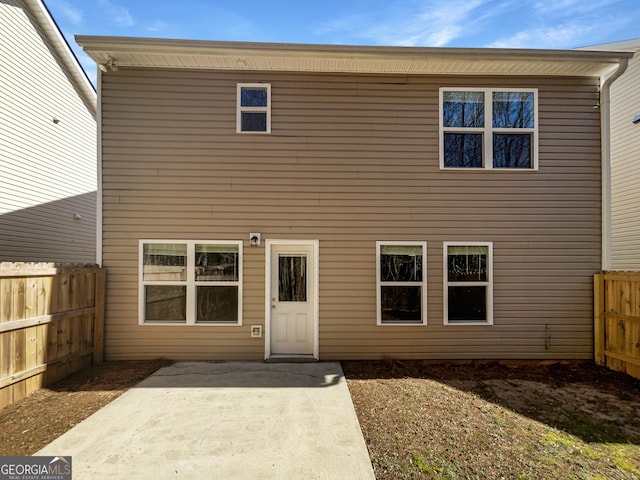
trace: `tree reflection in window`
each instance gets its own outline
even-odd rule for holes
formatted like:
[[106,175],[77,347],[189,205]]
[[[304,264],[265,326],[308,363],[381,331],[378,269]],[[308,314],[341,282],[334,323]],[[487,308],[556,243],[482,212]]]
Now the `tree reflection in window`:
[[279,255],[279,301],[284,302],[305,302],[307,298],[306,265],[307,260],[306,256]]
[[423,319],[423,257],[424,253],[422,245],[381,244],[379,248],[380,296],[380,319],[382,323],[421,323]]
[[501,91],[499,92],[493,92],[493,128],[534,128],[534,92]]
[[486,247],[478,246],[458,246],[456,247],[449,247],[448,258],[448,280],[457,282],[464,281],[487,281],[487,258],[488,252]]
[[422,247],[416,246],[382,245],[380,248],[381,276],[380,280],[384,282],[389,281],[409,281],[422,282]]

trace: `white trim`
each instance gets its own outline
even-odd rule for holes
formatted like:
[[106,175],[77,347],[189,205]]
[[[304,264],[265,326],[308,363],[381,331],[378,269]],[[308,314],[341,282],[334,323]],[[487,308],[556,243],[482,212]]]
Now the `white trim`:
[[[205,326],[209,327],[230,326],[242,326],[243,286],[243,240],[191,240],[169,239],[139,239],[138,246],[138,325],[175,326]],[[186,257],[186,281],[143,281],[143,255],[144,245],[153,243],[181,244],[186,245],[187,250]],[[196,244],[238,245],[238,281],[195,281],[195,248]],[[238,286],[238,315],[237,322],[196,322],[196,290],[198,286]],[[168,321],[145,321],[145,302],[144,289],[145,285],[173,285],[186,287],[186,321]]]
[[[493,242],[455,241],[450,242],[443,242],[443,325],[493,325]],[[448,282],[448,246],[484,246],[488,247],[488,257],[487,261],[488,271],[488,281],[482,282]],[[448,315],[448,286],[486,286],[486,307],[487,321],[457,321],[449,322]]]
[[102,71],[97,68],[97,85],[98,83],[96,123],[97,127],[96,133],[97,163],[97,182],[96,205],[96,263],[102,267],[103,257],[103,203],[102,166]]
[[22,0],[23,4],[34,17],[45,36],[55,50],[56,56],[56,61],[70,81],[81,99],[89,111],[92,117],[96,118],[96,91],[88,77],[56,22],[48,8],[42,0]]
[[606,76],[602,76],[600,80],[600,102],[601,166],[601,215],[602,219],[601,238],[601,266],[602,270],[610,270],[612,266],[612,209],[611,205],[612,201],[611,197],[612,193],[611,180],[611,107],[610,90],[611,84],[627,70],[629,61],[625,59],[621,61],[617,69],[613,72]]
[[314,277],[314,286],[312,294],[314,299],[313,312],[314,334],[313,345],[313,358],[319,361],[319,240],[272,239],[265,239],[265,329],[264,333],[265,339],[265,360],[273,358],[285,358],[287,357],[275,355],[271,355],[271,270],[272,245],[304,245],[313,247]]
[[[423,241],[376,241],[376,300],[377,322],[377,326],[412,326],[427,325],[427,246],[427,242]],[[418,246],[422,247],[422,281],[418,282],[385,282],[381,281],[380,258],[380,247],[385,245],[414,246]],[[420,286],[422,290],[421,293],[421,311],[422,317],[420,322],[385,322],[382,320],[381,301],[381,287],[390,285],[403,286]]]
[[543,76],[547,75],[593,77],[615,68],[620,59],[632,57],[628,52],[604,52],[564,50],[471,48],[413,47],[325,45],[163,39],[153,38],[89,36],[77,35],[75,40],[93,60],[100,64],[116,59],[118,66],[245,71],[257,72],[282,71],[376,74],[431,75],[506,76]]
[[[441,170],[454,171],[485,171],[528,172],[537,171],[539,167],[539,131],[538,88],[484,88],[468,86],[466,87],[440,87],[439,92],[439,166]],[[534,94],[534,128],[494,128],[492,124],[493,114],[493,103],[492,94],[498,92],[529,92]],[[443,127],[443,93],[447,91],[455,91],[476,92],[484,94],[484,127]],[[532,164],[531,168],[493,168],[493,133],[531,133],[532,148],[531,157]],[[465,133],[481,133],[483,137],[483,167],[478,168],[464,167],[445,167],[444,162],[444,132]]]
[[[247,134],[271,134],[271,83],[237,83],[236,102],[236,133]],[[266,107],[246,107],[241,106],[241,94],[242,88],[254,88],[265,89],[267,94],[267,103]],[[242,112],[262,112],[266,113],[266,131],[242,131]]]

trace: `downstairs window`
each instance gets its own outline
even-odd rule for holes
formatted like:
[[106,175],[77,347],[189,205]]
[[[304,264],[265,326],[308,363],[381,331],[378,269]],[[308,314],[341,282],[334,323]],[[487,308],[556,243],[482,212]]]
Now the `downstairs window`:
[[426,242],[377,242],[377,321],[378,325],[426,324]]
[[242,261],[242,241],[180,241],[140,240],[140,261],[139,313],[140,323],[149,324],[172,324],[241,325],[241,312],[242,290],[241,281]]
[[444,324],[493,324],[492,242],[471,243],[461,242],[444,242]]

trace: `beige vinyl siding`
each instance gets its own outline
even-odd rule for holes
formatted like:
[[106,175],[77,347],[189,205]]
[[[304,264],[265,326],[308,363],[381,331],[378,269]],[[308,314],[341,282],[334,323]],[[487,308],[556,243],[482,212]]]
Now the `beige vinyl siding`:
[[[19,0],[0,0],[0,261],[28,261],[95,262],[96,196],[96,122],[61,66],[55,50],[34,19]],[[73,218],[77,213],[81,218]]]
[[[495,78],[227,72],[123,68],[103,76],[103,260],[108,272],[106,355],[111,359],[166,357],[181,359],[263,359],[264,338],[250,338],[250,324],[265,324],[265,246],[249,247],[249,232],[260,232],[263,239],[319,239],[319,331],[320,359],[377,358],[591,358],[592,346],[592,276],[600,264],[600,152],[597,78]],[[138,238],[244,240],[243,327],[160,327],[137,324]],[[539,88],[539,172],[445,171],[438,168],[438,88],[445,86]],[[428,326],[376,326],[376,241],[427,241]],[[443,326],[443,241],[492,241],[494,262],[494,326]],[[239,135],[234,132],[237,82],[269,82],[272,89],[272,133],[268,135]]]
[[612,187],[611,191],[612,227],[612,268],[620,270],[640,270],[640,124],[632,124],[635,115],[640,114],[640,59],[633,57],[627,70],[611,87],[611,177]]

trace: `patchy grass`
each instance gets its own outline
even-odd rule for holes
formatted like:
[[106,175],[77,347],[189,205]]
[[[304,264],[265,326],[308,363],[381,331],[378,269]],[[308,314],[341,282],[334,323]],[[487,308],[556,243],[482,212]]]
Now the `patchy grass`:
[[478,363],[438,365],[417,361],[407,362],[343,362],[343,367],[378,480],[393,479],[478,479],[497,478],[531,480],[543,479],[626,480],[640,479],[640,383],[624,375],[605,370],[588,363],[507,366],[495,363]]

